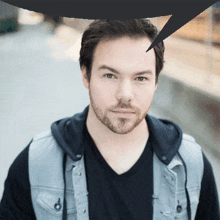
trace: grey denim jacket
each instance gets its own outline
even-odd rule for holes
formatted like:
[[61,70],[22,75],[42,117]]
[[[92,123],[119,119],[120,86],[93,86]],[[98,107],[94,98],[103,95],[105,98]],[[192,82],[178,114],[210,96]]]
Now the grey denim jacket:
[[[195,218],[197,208],[199,201],[200,190],[204,167],[201,148],[195,141],[193,137],[183,134],[182,142],[179,150],[177,154],[167,166],[159,160],[155,153],[153,156],[154,182],[153,207],[153,220],[173,220],[175,219],[188,220],[189,211],[191,220]],[[39,220],[62,220],[63,205],[64,191],[63,170],[62,166],[64,153],[55,140],[50,131],[47,131],[36,136],[31,143],[29,151],[29,174],[31,189],[31,196],[36,218]],[[67,220],[89,220],[88,199],[86,176],[84,162],[84,157],[77,161],[73,161],[68,155],[65,172],[66,183]],[[187,203],[189,203],[187,210]]]

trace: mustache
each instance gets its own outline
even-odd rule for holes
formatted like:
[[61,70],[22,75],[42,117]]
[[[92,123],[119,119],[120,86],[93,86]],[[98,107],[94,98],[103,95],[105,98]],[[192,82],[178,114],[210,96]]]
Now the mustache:
[[137,110],[138,109],[130,104],[132,103],[128,103],[120,101],[117,105],[111,108],[112,111],[117,111],[119,108],[120,110],[123,109],[134,111],[136,112]]

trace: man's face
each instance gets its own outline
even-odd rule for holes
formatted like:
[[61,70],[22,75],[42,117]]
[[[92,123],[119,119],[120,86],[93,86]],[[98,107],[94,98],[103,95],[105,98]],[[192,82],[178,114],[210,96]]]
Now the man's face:
[[154,50],[150,50],[146,54],[146,50],[151,44],[150,40],[146,37],[138,38],[123,37],[115,39],[101,41],[97,46],[94,52],[93,64],[92,65],[90,83],[86,79],[86,71],[84,67],[82,70],[84,86],[89,89],[90,101],[90,110],[93,111],[94,115],[100,122],[106,126],[113,132],[119,134],[125,134],[130,132],[143,121],[151,105],[155,90],[156,90],[155,75],[156,63]]

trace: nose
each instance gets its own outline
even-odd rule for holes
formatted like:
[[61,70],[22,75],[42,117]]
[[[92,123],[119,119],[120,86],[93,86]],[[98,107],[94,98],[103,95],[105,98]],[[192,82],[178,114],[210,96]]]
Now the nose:
[[128,80],[123,80],[123,81],[119,83],[116,96],[118,100],[126,102],[131,102],[129,101],[133,100],[134,96],[131,82]]

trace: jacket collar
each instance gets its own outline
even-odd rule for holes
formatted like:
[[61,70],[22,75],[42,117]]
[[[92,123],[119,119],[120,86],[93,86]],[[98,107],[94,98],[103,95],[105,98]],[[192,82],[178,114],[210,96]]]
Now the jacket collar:
[[[88,105],[83,112],[75,114],[73,117],[62,119],[53,123],[51,126],[52,133],[57,142],[64,152],[68,154],[73,161],[78,161],[83,157],[84,153],[85,147],[83,143],[87,129],[86,126],[86,121],[88,113],[89,107]],[[182,132],[180,128],[172,122],[165,120],[158,119],[154,117],[147,114],[146,119],[152,139],[153,150],[157,156],[164,164],[168,165],[177,153],[181,143],[182,139]]]

